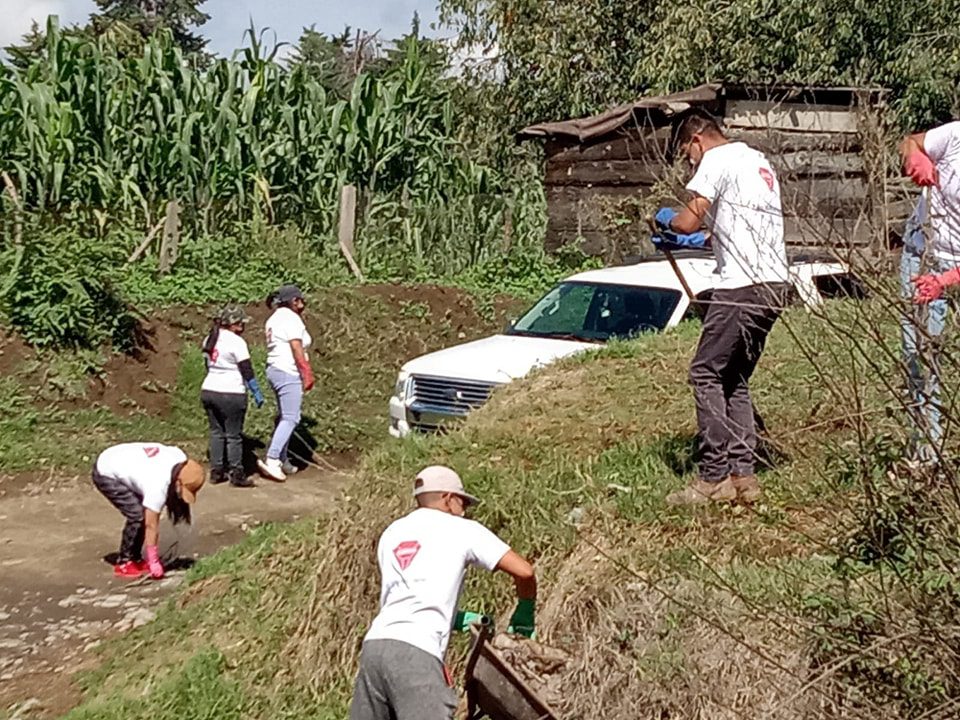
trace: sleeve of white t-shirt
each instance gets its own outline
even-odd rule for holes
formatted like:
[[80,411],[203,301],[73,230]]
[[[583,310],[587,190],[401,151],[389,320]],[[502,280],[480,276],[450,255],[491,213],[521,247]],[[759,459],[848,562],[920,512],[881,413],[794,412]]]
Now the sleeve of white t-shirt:
[[236,336],[231,348],[234,364],[239,364],[239,363],[250,359],[249,349],[247,344],[243,338]]
[[927,131],[924,136],[924,152],[936,163],[949,155],[960,151],[960,120],[940,126]]
[[703,197],[712,203],[722,192],[725,174],[721,164],[713,162],[709,153],[703,156],[699,166],[693,177],[686,186],[687,190]]
[[143,507],[157,513],[161,512],[166,503],[168,493],[161,491],[163,478],[159,477],[159,472],[155,477],[149,478],[148,482],[144,484],[146,488],[144,492],[142,503]]
[[511,548],[494,533],[476,521],[467,521],[469,530],[467,534],[468,546],[467,561],[471,564],[481,567],[489,571],[493,571],[501,560]]
[[278,316],[273,324],[273,338],[278,341],[289,342],[292,340],[303,340],[306,329],[305,325],[300,317],[294,312],[289,310]]

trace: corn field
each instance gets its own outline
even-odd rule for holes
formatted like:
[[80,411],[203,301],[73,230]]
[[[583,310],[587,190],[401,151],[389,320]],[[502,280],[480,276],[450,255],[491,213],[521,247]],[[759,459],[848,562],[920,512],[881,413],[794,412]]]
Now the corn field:
[[454,106],[455,82],[445,76],[446,62],[436,50],[412,35],[399,42],[389,69],[376,77],[359,73],[346,100],[329,93],[304,65],[282,66],[251,29],[246,48],[201,70],[190,67],[168,34],[149,39],[140,55],[124,56],[105,40],[61,32],[54,17],[48,21],[45,52],[24,69],[0,65],[0,166],[14,181],[25,209],[49,217],[81,211],[95,214],[99,222],[149,228],[161,217],[167,201],[177,199],[185,209],[184,222],[199,233],[214,233],[226,224],[257,218],[273,224],[293,224],[320,240],[333,237],[341,187],[352,183],[360,189],[360,253],[388,243],[419,256],[456,253],[462,266],[478,261],[508,233],[519,239],[539,231],[541,199],[533,182],[514,192],[496,171],[470,159],[458,139]]

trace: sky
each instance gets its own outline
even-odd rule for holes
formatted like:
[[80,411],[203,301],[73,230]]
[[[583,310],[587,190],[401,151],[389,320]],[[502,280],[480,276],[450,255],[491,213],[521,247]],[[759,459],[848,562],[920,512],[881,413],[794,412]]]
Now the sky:
[[[340,33],[346,25],[370,31],[381,30],[380,37],[386,39],[398,37],[409,29],[414,12],[420,15],[422,33],[430,35],[445,35],[430,30],[430,24],[437,22],[437,0],[207,0],[201,7],[211,18],[199,31],[210,41],[207,49],[220,55],[228,55],[243,44],[243,34],[251,18],[258,29],[269,27],[276,33],[278,41],[295,42],[302,28],[314,25],[319,32]],[[16,42],[29,30],[33,18],[43,25],[48,14],[58,14],[62,25],[84,22],[96,6],[92,0],[0,0],[0,47]]]

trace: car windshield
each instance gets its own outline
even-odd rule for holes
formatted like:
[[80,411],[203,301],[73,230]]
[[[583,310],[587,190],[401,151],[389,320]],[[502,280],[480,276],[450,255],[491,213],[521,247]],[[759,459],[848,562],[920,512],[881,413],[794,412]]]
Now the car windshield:
[[577,340],[591,342],[603,342],[613,338],[630,338],[646,332],[657,332],[665,327],[681,298],[680,292],[672,289],[577,282],[563,282],[552,289],[515,323],[506,334]]

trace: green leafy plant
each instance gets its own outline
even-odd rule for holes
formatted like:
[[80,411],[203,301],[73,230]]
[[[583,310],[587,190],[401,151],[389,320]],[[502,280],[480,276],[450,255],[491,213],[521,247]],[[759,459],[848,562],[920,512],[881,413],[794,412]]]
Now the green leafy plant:
[[0,252],[0,257],[8,261],[11,270],[0,296],[0,306],[12,325],[33,345],[79,349],[91,349],[108,342],[118,349],[126,349],[133,346],[138,319],[136,312],[125,302],[112,275],[112,268],[117,262],[107,243],[75,237],[67,233],[45,232],[29,232],[23,245]]

